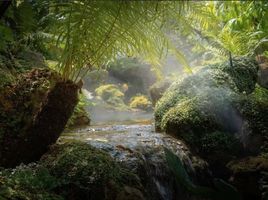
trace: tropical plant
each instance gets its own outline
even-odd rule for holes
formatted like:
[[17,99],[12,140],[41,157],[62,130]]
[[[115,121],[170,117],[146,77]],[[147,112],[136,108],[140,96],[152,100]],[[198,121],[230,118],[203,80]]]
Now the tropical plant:
[[232,56],[252,56],[262,54],[268,47],[268,40],[267,36],[268,24],[267,20],[265,20],[268,16],[268,3],[265,1],[201,1],[199,2],[192,2],[189,10],[184,13],[185,19],[184,23],[180,23],[179,33],[187,34],[190,42],[195,43],[199,51],[210,52],[214,57],[222,59],[230,58],[231,61]]
[[50,31],[57,40],[57,44],[63,49],[59,65],[58,66],[62,75],[66,79],[71,79],[75,81],[82,77],[90,70],[94,67],[101,67],[114,60],[119,56],[125,55],[129,56],[140,55],[154,66],[159,66],[162,58],[168,48],[172,50],[184,65],[188,67],[186,60],[181,53],[175,50],[162,28],[165,23],[173,17],[180,15],[180,11],[185,2],[135,1],[98,1],[72,0],[61,2],[55,0],[44,2],[50,9],[50,15],[53,15],[55,20],[52,24]]

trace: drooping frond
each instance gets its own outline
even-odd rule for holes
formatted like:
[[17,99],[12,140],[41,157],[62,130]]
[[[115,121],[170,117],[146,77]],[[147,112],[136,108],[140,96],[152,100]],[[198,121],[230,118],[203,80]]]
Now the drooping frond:
[[[65,78],[77,79],[81,71],[85,72],[85,68],[90,69],[94,66],[100,67],[115,59],[119,56],[140,56],[149,62],[154,66],[159,66],[161,62],[161,56],[171,45],[165,33],[161,28],[170,18],[170,16],[179,13],[183,3],[179,2],[143,1],[99,1],[71,0],[65,3],[59,3],[55,2],[49,5],[56,19],[52,30],[57,37],[58,44],[64,47],[60,67],[62,73]],[[187,62],[184,57],[173,48],[177,56],[187,68]]]

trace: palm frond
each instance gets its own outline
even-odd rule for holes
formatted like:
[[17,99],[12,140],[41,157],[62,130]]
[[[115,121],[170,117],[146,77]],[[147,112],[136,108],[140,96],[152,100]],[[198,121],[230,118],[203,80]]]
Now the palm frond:
[[[184,4],[182,2],[138,1],[97,1],[71,0],[65,3],[61,3],[53,2],[51,8],[57,21],[51,29],[58,38],[59,44],[64,46],[60,67],[64,78],[72,78],[75,80],[80,76],[80,72],[91,69],[94,66],[100,67],[105,65],[109,62],[114,60],[119,56],[125,55],[130,56],[137,56],[142,57],[149,62],[156,68],[160,66],[163,52],[171,47],[169,40],[161,28],[170,18],[171,14],[179,12],[181,8]],[[178,50],[174,50],[178,58],[186,68],[189,67],[185,58]]]

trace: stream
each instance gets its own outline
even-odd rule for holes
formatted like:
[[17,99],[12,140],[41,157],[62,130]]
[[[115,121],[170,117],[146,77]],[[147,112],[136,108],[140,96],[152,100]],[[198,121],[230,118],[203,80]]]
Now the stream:
[[163,146],[165,146],[171,150],[182,160],[187,171],[190,176],[195,183],[207,184],[207,177],[211,175],[207,169],[207,164],[199,158],[193,155],[183,142],[165,134],[155,132],[153,121],[147,118],[133,121],[126,121],[110,122],[108,121],[99,123],[95,123],[95,125],[79,128],[66,132],[60,137],[59,142],[62,142],[76,140],[83,141],[97,148],[107,152],[118,162],[139,176],[143,185],[148,199],[164,200],[183,199],[195,199],[181,187],[176,182],[166,163]]

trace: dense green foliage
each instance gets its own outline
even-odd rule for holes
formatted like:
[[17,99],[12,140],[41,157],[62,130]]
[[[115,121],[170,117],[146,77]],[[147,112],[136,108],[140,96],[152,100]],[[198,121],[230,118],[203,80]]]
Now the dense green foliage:
[[[98,82],[96,74],[103,76],[112,75],[118,82],[106,81],[93,87],[101,108],[105,110],[112,107],[121,110],[139,109],[150,110],[151,106],[147,89],[156,79],[161,77],[162,58],[171,53],[189,70],[188,62],[181,52],[186,53],[190,60],[196,63],[214,63],[214,65],[193,69],[194,73],[184,78],[179,77],[164,94],[172,79],[155,84],[151,89],[153,105],[161,97],[155,108],[156,128],[180,138],[196,153],[208,161],[213,172],[218,172],[217,163],[225,168],[228,162],[242,155],[255,154],[263,154],[262,156],[229,164],[235,180],[239,176],[241,171],[248,176],[252,171],[260,177],[260,171],[267,170],[267,158],[263,157],[268,151],[268,100],[268,90],[256,84],[259,71],[255,58],[259,61],[261,55],[268,55],[268,3],[264,1],[195,1],[191,2],[177,1],[122,1],[56,0],[44,1],[14,0],[0,20],[0,163],[17,162],[18,158],[25,155],[27,162],[41,158],[28,159],[26,153],[47,150],[47,143],[42,143],[55,133],[54,143],[60,133],[55,134],[57,125],[68,120],[73,110],[67,107],[77,103],[77,97],[68,105],[69,93],[68,86],[73,87],[75,96],[79,88],[75,83],[84,84],[81,80],[92,70],[109,67],[107,70],[94,71],[92,75]],[[55,147],[37,165],[21,166],[14,169],[4,169],[0,171],[0,199],[52,199],[115,198],[125,185],[139,188],[139,180],[116,163],[108,154],[84,144],[68,144]],[[200,188],[191,182],[179,159],[166,152],[169,164],[181,183],[193,193],[209,196],[221,191],[219,198],[226,199],[229,191],[236,196],[235,190],[221,181],[213,182],[213,188]],[[69,121],[68,127],[74,125],[76,120],[87,115],[84,108],[85,103],[82,98]],[[58,82],[61,96],[53,92],[50,101],[54,103],[49,106],[47,96]],[[152,70],[157,75],[147,82],[142,82]],[[30,129],[36,121],[45,126],[38,129]],[[54,107],[64,106],[68,114],[61,113]],[[47,118],[37,118],[42,111],[47,114]],[[53,67],[58,73],[45,69],[35,69]],[[150,65],[139,66],[141,59]],[[48,130],[40,137],[35,137],[43,130]],[[28,140],[32,133],[34,140]],[[268,63],[262,63],[265,69]],[[54,64],[47,67],[46,63]],[[36,130],[30,133],[26,130]]]
[[[189,42],[192,40],[195,45],[193,50],[197,50],[212,55],[211,61],[215,63],[215,60],[230,58],[233,56],[250,56],[263,54],[267,49],[267,36],[268,24],[266,20],[268,13],[268,5],[266,1],[215,1],[205,2],[199,1],[201,2],[192,2],[191,10],[185,13],[186,19],[182,24],[184,28],[178,29],[186,34],[188,34]],[[187,23],[189,20],[192,23]]]
[[111,84],[106,84],[108,85],[103,85],[99,87],[95,90],[97,96],[98,96],[109,105],[123,109],[126,109],[126,106],[124,102],[124,93],[122,92],[121,91],[117,85]]
[[[63,45],[63,52],[60,61],[60,68],[64,78],[73,78],[75,81],[79,76],[82,69],[90,70],[95,66],[100,67],[115,59],[120,55],[126,55],[128,56],[139,55],[147,59],[155,66],[159,66],[161,56],[167,48],[172,48],[172,45],[161,28],[171,16],[179,16],[179,12],[184,2],[166,2],[126,1],[119,2],[113,1],[109,1],[105,2],[101,1],[94,2],[88,1],[85,4],[84,1],[69,1],[64,3],[52,2],[53,8],[51,12],[54,17],[55,22],[50,30],[53,32],[57,39],[59,45]],[[176,54],[187,67],[187,63],[182,55],[178,52]]]
[[144,110],[149,110],[151,107],[151,103],[147,97],[143,95],[139,95],[132,97],[130,100],[130,107],[132,108],[136,108]]

